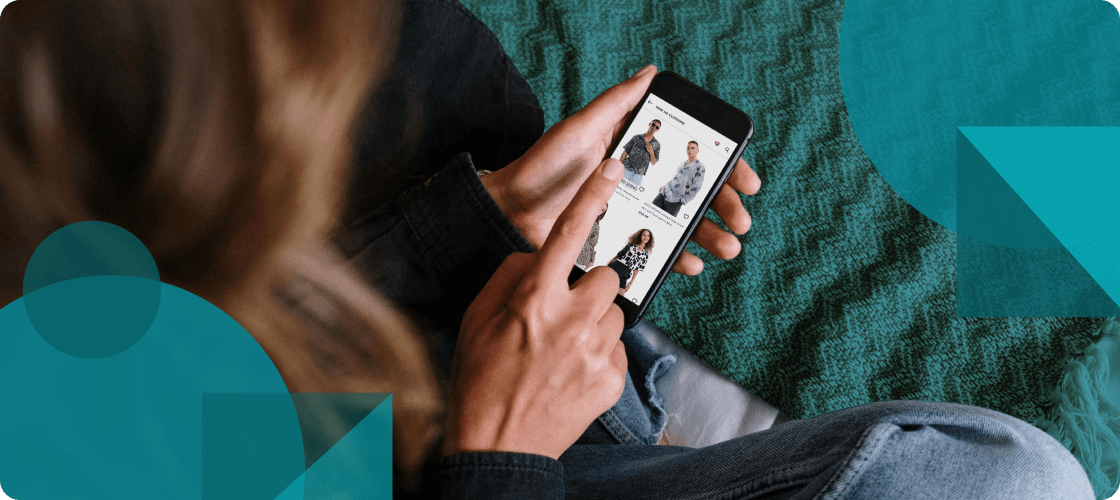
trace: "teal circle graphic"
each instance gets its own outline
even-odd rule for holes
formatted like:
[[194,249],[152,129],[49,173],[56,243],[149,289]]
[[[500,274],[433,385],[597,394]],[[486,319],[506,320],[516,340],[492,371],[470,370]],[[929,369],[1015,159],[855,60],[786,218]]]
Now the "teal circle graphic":
[[160,306],[161,289],[157,266],[152,256],[140,240],[126,230],[113,224],[95,221],[86,221],[68,225],[52,233],[35,250],[25,270],[23,288],[26,313],[34,328],[47,343],[62,352],[80,358],[103,358],[120,353],[131,347],[148,331]]
[[[1102,0],[954,0],[939,2],[881,2],[869,0],[849,0],[845,5],[839,43],[840,79],[849,117],[863,149],[886,181],[912,206],[946,228],[962,233],[957,223],[957,127],[1083,127],[1120,125],[1120,17],[1115,7]],[[970,237],[999,244],[985,230],[994,224],[978,224]],[[1053,165],[1053,175],[1061,175],[1062,165]],[[1037,241],[1024,241],[1024,246],[1037,246]]]
[[[273,500],[305,471],[302,431],[291,396],[270,358],[248,332],[222,310],[185,290],[156,282],[162,288],[159,309],[143,340],[117,355],[91,360],[65,354],[43,342],[24,310],[28,295],[0,309],[0,409],[0,485],[14,499],[143,500],[173,498],[252,499]],[[78,279],[96,281],[120,276],[97,276]],[[284,498],[303,499],[302,490]]]

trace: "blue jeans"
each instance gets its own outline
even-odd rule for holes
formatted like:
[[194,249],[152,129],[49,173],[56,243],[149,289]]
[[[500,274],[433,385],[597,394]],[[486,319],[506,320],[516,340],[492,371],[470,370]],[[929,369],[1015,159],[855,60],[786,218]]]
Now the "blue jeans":
[[628,181],[636,185],[641,185],[644,176],[628,169],[624,169],[624,178]]
[[670,446],[627,446],[615,444],[575,444],[559,458],[563,465],[566,498],[602,498],[614,500],[658,498],[851,499],[1094,499],[1093,492],[1082,467],[1060,443],[1031,425],[998,412],[957,404],[910,401],[889,401],[837,411],[809,419],[791,421],[765,430],[699,449]]
[[[888,401],[846,409],[803,420],[795,420],[718,444],[698,449],[674,446],[631,446],[651,443],[666,421],[661,397],[653,384],[675,359],[658,354],[640,332],[657,327],[644,320],[623,334],[629,365],[626,390],[618,404],[601,417],[559,458],[564,467],[565,495],[570,498],[607,498],[613,500],[653,498],[865,499],[1028,499],[1093,499],[1093,493],[1084,470],[1068,450],[1048,434],[1023,421],[995,411],[959,404],[913,401]],[[644,381],[640,389],[633,385],[632,379]]]

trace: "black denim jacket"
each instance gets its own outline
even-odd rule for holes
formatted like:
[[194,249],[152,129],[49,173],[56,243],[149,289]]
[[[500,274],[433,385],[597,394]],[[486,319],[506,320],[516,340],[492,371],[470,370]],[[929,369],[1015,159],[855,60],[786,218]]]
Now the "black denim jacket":
[[544,456],[529,454],[489,452],[485,453],[467,453],[454,455],[443,458],[440,463],[440,477],[442,481],[441,497],[445,499],[469,498],[474,499],[563,499],[564,495],[563,465],[558,461]]

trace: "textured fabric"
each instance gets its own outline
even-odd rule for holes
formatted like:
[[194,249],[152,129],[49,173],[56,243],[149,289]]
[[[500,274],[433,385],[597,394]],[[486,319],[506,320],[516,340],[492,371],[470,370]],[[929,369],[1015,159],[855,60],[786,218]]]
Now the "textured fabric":
[[1111,498],[1120,482],[1120,321],[1111,317],[1100,326],[1100,340],[1086,348],[1082,355],[1069,361],[1059,386],[1054,390],[1052,405],[1047,411],[1046,419],[1039,426],[1072,451],[1074,455],[1084,466],[1098,499]]
[[763,179],[760,194],[744,199],[754,221],[739,257],[728,262],[717,261],[693,243],[687,248],[705,259],[705,272],[699,277],[669,276],[646,316],[691,351],[792,417],[801,418],[874,401],[916,399],[974,404],[1037,423],[1067,360],[1091,343],[1096,318],[955,318],[955,234],[933,222],[899,198],[864,155],[847,119],[838,74],[838,37],[844,1],[681,1],[604,3],[587,0],[467,0],[463,3],[492,29],[539,99],[548,125],[557,122],[647,63],[677,72],[751,115],[757,129],[744,157]]

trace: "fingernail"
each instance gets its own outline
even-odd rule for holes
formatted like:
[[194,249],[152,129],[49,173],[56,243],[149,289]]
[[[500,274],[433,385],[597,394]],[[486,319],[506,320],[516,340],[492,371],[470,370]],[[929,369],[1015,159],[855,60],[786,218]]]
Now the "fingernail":
[[644,75],[648,73],[653,70],[654,66],[652,65],[647,65],[641,69],[636,73],[632,76],[632,78],[636,78]]
[[623,165],[617,161],[608,161],[603,168],[602,173],[603,176],[612,181],[617,181],[623,176]]

